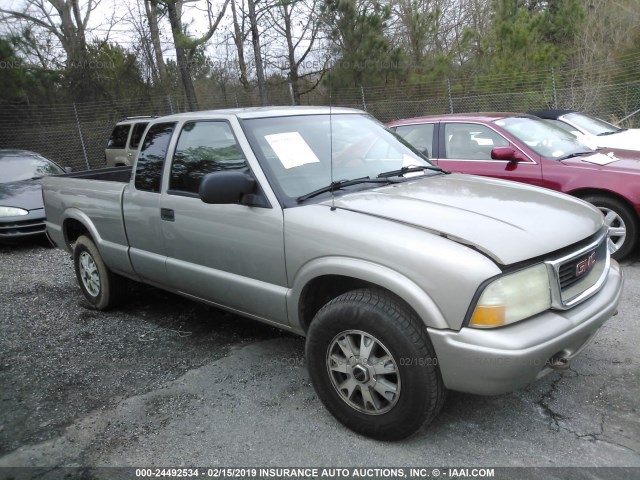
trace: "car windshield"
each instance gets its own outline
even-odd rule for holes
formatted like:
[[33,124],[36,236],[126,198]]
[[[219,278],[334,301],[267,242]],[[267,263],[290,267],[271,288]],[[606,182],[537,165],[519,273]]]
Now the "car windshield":
[[[246,133],[277,184],[274,188],[279,189],[280,193],[289,198],[301,197],[338,181],[370,178],[374,179],[381,174],[408,167],[434,167],[416,150],[377,121],[364,114],[327,114],[284,117],[275,117],[244,120],[243,125]],[[403,176],[424,175],[424,170],[409,172]]]
[[24,156],[12,156],[0,157],[0,183],[7,183],[42,177],[48,175],[52,175],[64,173],[62,169],[55,164],[41,156],[34,156],[26,155]]
[[590,134],[598,136],[601,135],[605,135],[621,131],[622,129],[602,120],[580,113],[573,112],[563,115],[562,118],[568,122],[573,124]]
[[582,143],[577,137],[570,133],[543,120],[529,117],[508,117],[500,119],[494,121],[495,124],[501,127],[520,141],[525,144],[540,156],[551,159],[560,159],[579,154],[590,153],[594,150]]

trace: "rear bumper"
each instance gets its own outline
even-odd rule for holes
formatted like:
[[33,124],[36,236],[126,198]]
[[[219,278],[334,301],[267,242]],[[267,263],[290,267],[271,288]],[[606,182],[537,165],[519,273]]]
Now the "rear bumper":
[[524,386],[552,371],[546,364],[549,359],[559,353],[570,360],[587,346],[602,325],[615,314],[620,298],[623,282],[622,271],[616,262],[612,261],[607,280],[601,290],[588,300],[573,308],[563,311],[551,310],[515,324],[493,330],[463,328],[459,331],[429,329],[429,333],[436,352],[444,383],[449,389],[481,395],[494,395],[508,392]]

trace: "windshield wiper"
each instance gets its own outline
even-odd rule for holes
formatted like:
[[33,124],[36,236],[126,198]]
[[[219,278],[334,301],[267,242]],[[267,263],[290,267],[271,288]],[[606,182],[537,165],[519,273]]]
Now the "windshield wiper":
[[396,182],[386,178],[376,178],[372,179],[368,176],[355,179],[334,181],[329,185],[296,198],[298,203],[323,193],[333,192],[342,188],[354,185],[368,183],[384,184],[395,183]]
[[424,166],[405,166],[398,170],[394,170],[386,172],[380,173],[376,178],[385,178],[398,176],[402,177],[405,173],[417,172],[426,170],[430,170],[445,174],[450,174],[451,172],[440,167],[431,165],[426,165]]
[[588,155],[591,154],[596,153],[596,151],[601,149],[596,149],[598,150],[591,151],[579,152],[571,153],[561,157],[558,157],[556,160],[560,161],[571,158]]
[[603,132],[599,134],[596,135],[598,136],[605,136],[614,134],[622,132],[628,129],[620,129],[616,131],[611,131]]

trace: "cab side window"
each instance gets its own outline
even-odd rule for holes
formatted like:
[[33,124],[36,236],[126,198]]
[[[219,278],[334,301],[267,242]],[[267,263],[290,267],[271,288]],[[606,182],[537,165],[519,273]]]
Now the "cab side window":
[[404,139],[416,148],[416,149],[425,154],[429,157],[433,155],[433,142],[434,124],[430,123],[423,123],[425,124],[406,125],[398,126],[395,131]]
[[169,143],[175,127],[175,123],[160,123],[151,126],[143,142],[136,164],[135,182],[134,183],[137,190],[147,191],[156,193],[160,192],[163,167],[167,153]]
[[445,125],[444,135],[445,153],[444,159],[455,159],[491,160],[491,151],[494,147],[509,146],[509,141],[491,129],[483,125],[477,124],[455,123],[449,123]]
[[195,121],[185,123],[178,140],[173,159],[169,182],[169,193],[176,194],[190,194],[197,195],[202,178],[207,174],[215,171],[247,168],[247,162],[229,124],[224,121]]

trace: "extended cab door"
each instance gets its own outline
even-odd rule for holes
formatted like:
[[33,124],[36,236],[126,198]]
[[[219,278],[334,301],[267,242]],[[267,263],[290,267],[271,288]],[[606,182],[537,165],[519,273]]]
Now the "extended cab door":
[[153,124],[144,139],[136,165],[133,180],[125,191],[123,198],[123,214],[128,241],[130,246],[129,255],[135,272],[147,282],[165,287],[168,285],[165,266],[166,256],[165,246],[162,230],[162,212],[160,206],[160,194],[164,164],[175,127],[175,122]]
[[162,230],[166,246],[168,276],[174,290],[256,317],[281,323],[286,321],[286,277],[283,234],[283,215],[280,206],[253,207],[237,204],[205,204],[198,195],[201,180],[206,174],[216,171],[237,169],[251,173],[251,168],[229,120],[189,120],[181,126],[173,154],[167,167],[168,176],[160,205],[165,214],[162,221]]
[[[542,186],[542,172],[540,163],[533,158],[494,129],[479,123],[453,122],[443,122],[440,126],[438,155],[437,160],[438,165],[450,171],[462,173],[486,176],[522,182]],[[492,159],[491,151],[495,147],[510,147],[518,151],[521,157],[520,161],[498,160]]]

